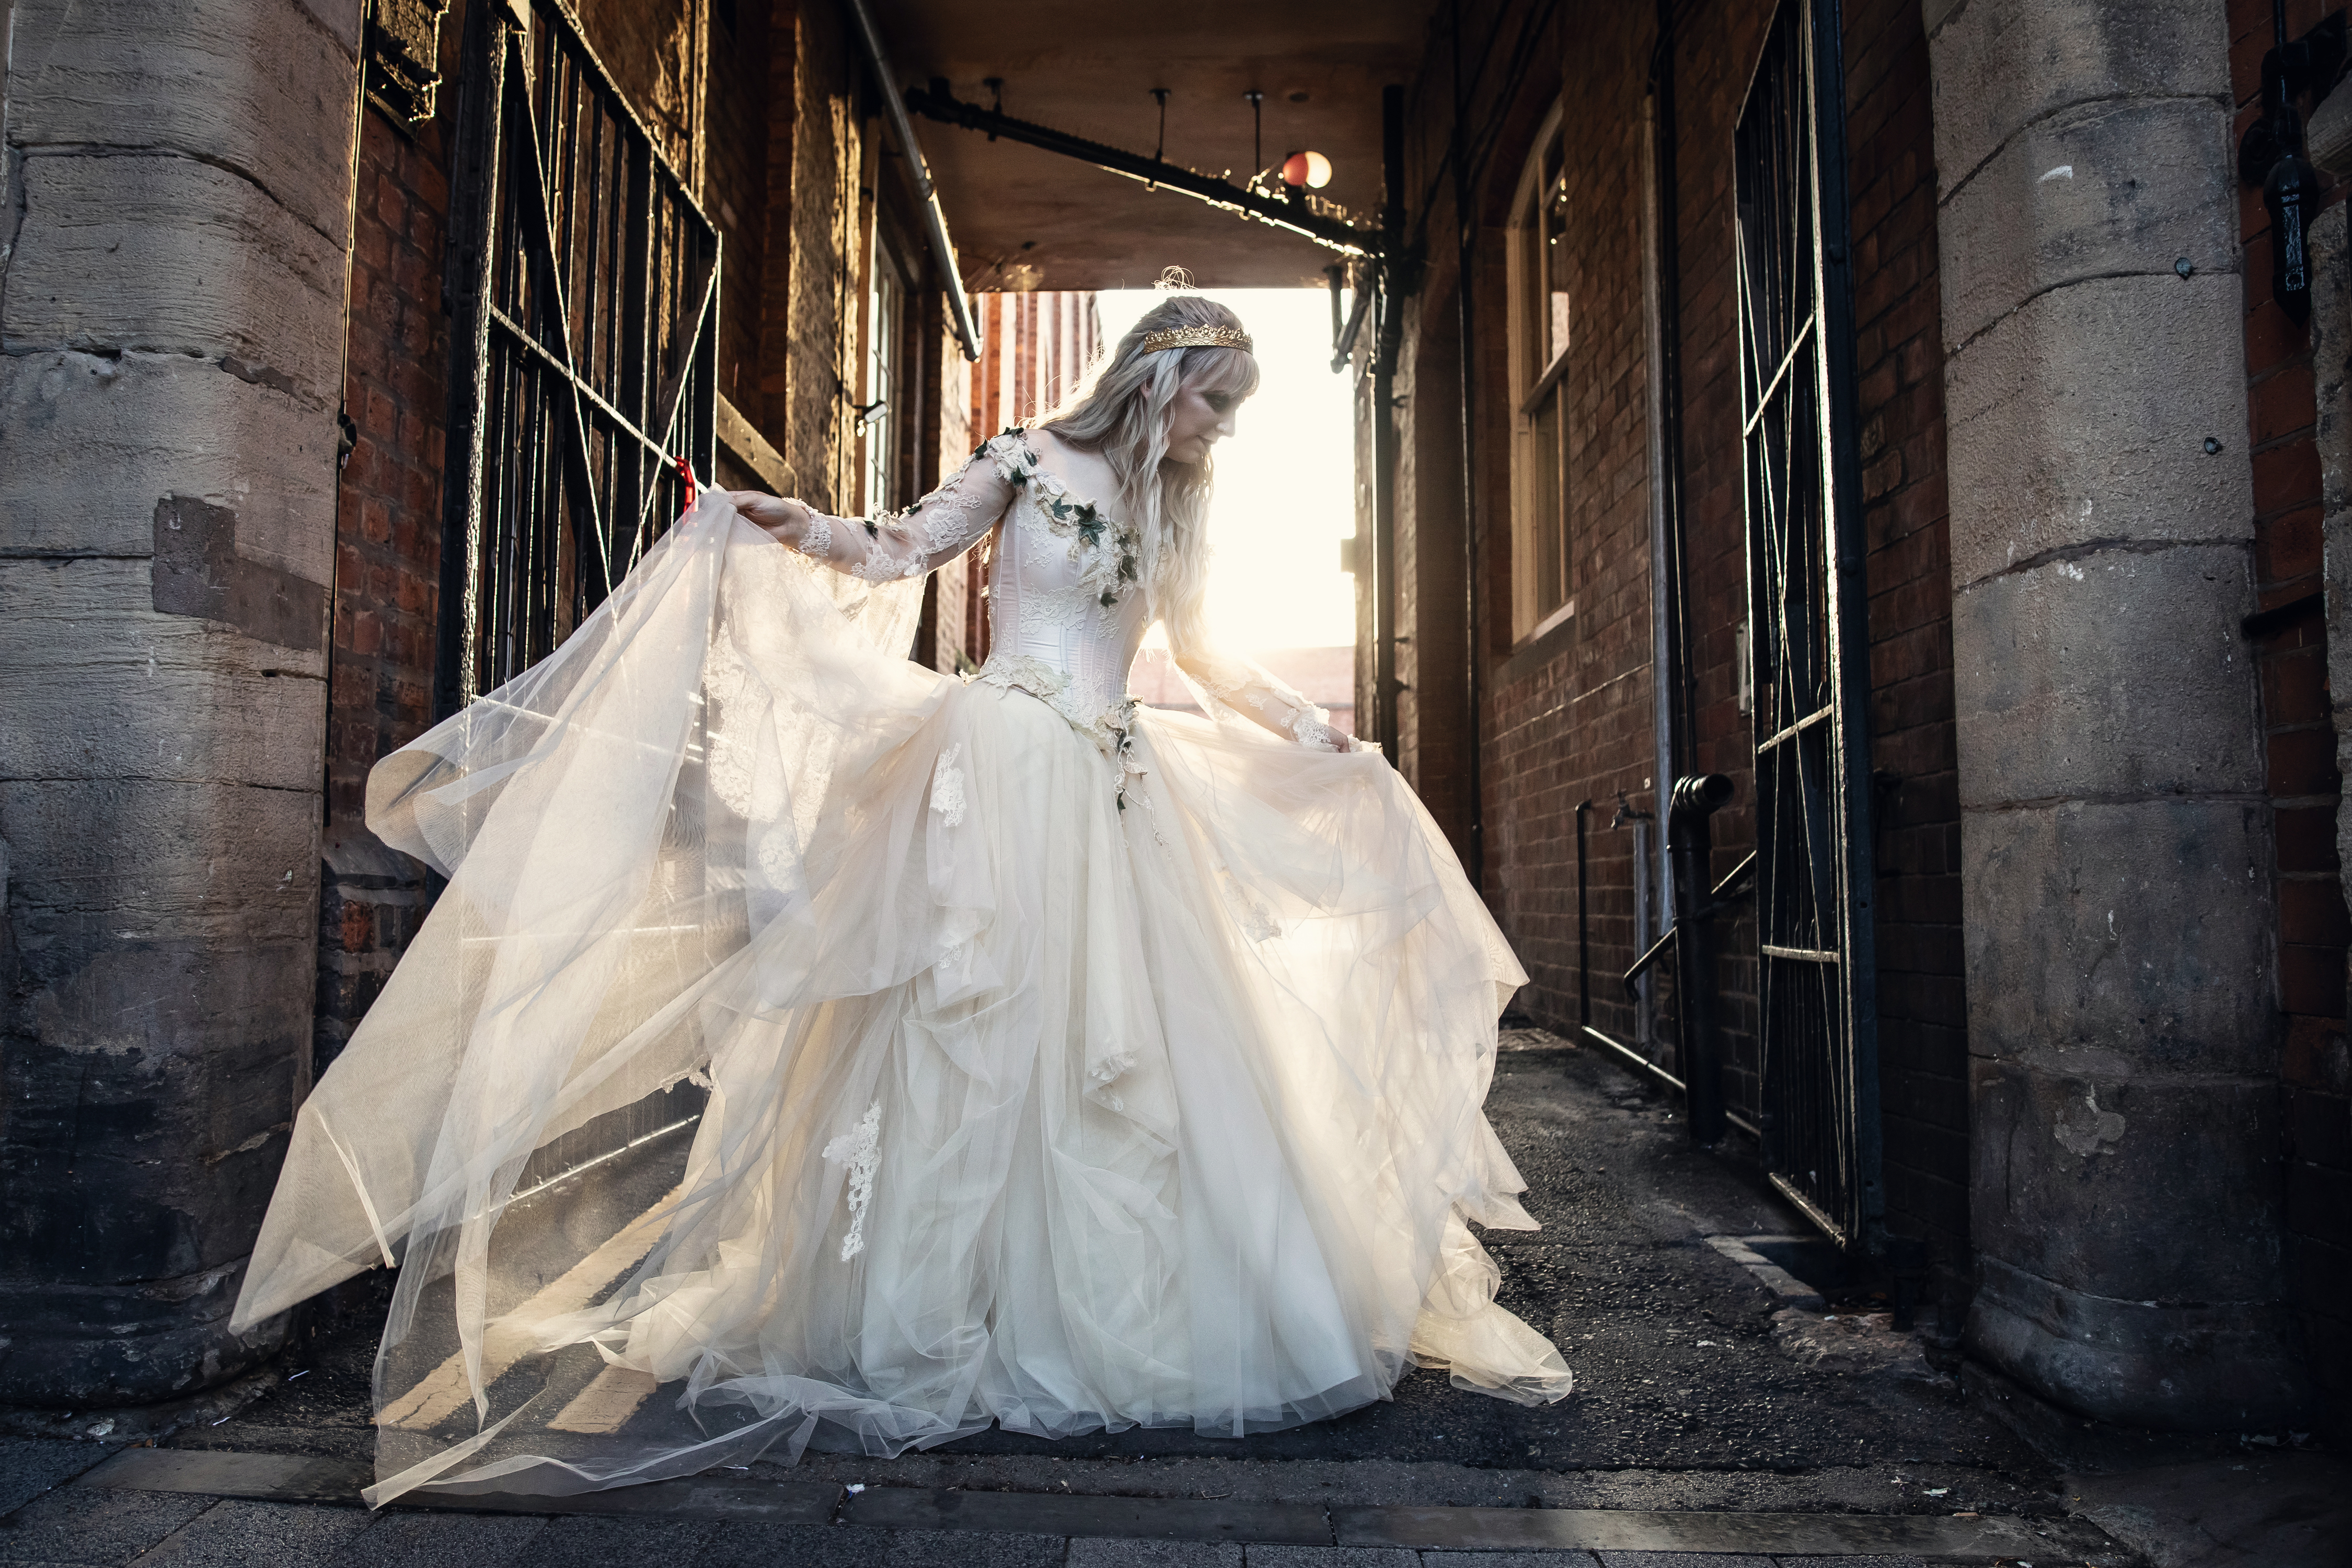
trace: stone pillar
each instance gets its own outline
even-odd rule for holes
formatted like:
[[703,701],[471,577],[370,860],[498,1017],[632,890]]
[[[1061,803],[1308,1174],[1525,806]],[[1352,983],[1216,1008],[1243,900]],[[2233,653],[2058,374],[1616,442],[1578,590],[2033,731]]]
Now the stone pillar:
[[312,1016],[339,392],[361,0],[13,0],[4,89],[6,202],[0,222],[0,835],[6,880],[0,977],[0,1403],[87,1408],[163,1400],[230,1378],[278,1348],[282,1324],[239,1340],[225,1328],[306,1080]]
[[1980,1273],[1967,1334],[1974,1355],[2061,1406],[2116,1423],[2172,1427],[2257,1426],[2286,1415],[2300,1397],[2283,1298],[2271,848],[2254,671],[2238,624],[2252,607],[2251,489],[2225,15],[2219,0],[1928,0],[1938,171],[1966,943],[1971,1030],[1972,1225]]

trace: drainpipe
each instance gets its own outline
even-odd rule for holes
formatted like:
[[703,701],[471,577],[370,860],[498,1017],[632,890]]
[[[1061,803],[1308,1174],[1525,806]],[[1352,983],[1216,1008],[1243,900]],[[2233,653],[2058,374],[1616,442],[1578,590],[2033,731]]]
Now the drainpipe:
[[892,135],[906,163],[922,210],[924,224],[953,325],[966,360],[975,362],[981,357],[968,300],[940,203],[883,47],[881,35],[866,0],[846,0],[870,69],[874,74]]
[[1374,450],[1374,716],[1381,745],[1392,767],[1399,762],[1395,558],[1395,517],[1398,436],[1394,416],[1394,373],[1402,332],[1400,273],[1403,214],[1403,89],[1399,85],[1382,89],[1384,182],[1386,195],[1382,211],[1383,249],[1376,274],[1379,318],[1372,367],[1372,433]]
[[1468,733],[1465,763],[1468,774],[1469,815],[1466,867],[1473,888],[1483,891],[1483,645],[1480,613],[1481,585],[1478,543],[1474,353],[1475,341],[1472,288],[1473,225],[1469,210],[1470,193],[1466,156],[1465,83],[1462,73],[1461,0],[1455,0],[1451,12],[1454,123],[1453,136],[1454,199],[1457,222],[1456,302],[1457,311],[1463,543],[1465,565],[1465,678]]
[[1675,928],[1679,1032],[1677,1067],[1685,1084],[1689,1140],[1704,1147],[1720,1142],[1726,1128],[1726,1111],[1721,1090],[1719,1044],[1715,1023],[1715,966],[1709,907],[1712,815],[1730,799],[1734,786],[1725,774],[1708,773],[1678,779],[1670,795],[1667,838],[1679,908],[1687,912]]

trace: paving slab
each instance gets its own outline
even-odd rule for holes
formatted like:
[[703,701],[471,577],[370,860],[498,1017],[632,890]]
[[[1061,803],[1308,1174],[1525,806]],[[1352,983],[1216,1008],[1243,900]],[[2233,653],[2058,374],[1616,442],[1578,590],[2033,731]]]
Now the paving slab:
[[1671,1552],[1744,1555],[1903,1553],[1931,1560],[1969,1561],[2033,1556],[2040,1547],[2054,1561],[2081,1562],[2074,1545],[2106,1546],[2099,1531],[2077,1523],[1990,1516],[1965,1519],[1957,1517],[1633,1510],[1341,1508],[1330,1513],[1338,1543],[1444,1550],[1580,1550],[1596,1552]]
[[1244,1547],[1245,1568],[1419,1568],[1419,1554],[1403,1549],[1323,1546],[1307,1546],[1251,1543]]
[[2069,1475],[2063,1491],[2070,1506],[2145,1555],[2155,1568],[2342,1568],[2352,1557],[2352,1465],[2330,1454],[2261,1451],[2107,1475]]
[[691,1568],[1062,1568],[1069,1544],[1062,1537],[1023,1534],[975,1534],[958,1531],[857,1530],[840,1527],[782,1527],[723,1523],[715,1527]]
[[90,1564],[105,1568],[127,1564],[217,1503],[212,1497],[105,1490],[71,1486],[52,1490],[0,1519],[0,1562]]
[[872,1488],[850,1498],[841,1515],[844,1523],[867,1527],[1021,1532],[1059,1536],[1201,1542],[1248,1542],[1325,1545],[1334,1543],[1324,1510],[1315,1505],[1208,1500]]
[[1070,1541],[1066,1568],[1244,1568],[1244,1548],[1231,1542],[1200,1541],[1131,1540],[1110,1538],[1082,1538]]
[[706,1521],[573,1515],[553,1518],[531,1542],[529,1553],[533,1563],[554,1568],[680,1568],[699,1563],[712,1525]]
[[257,1568],[265,1563],[297,1568],[324,1563],[373,1522],[355,1510],[304,1504],[282,1504],[232,1499],[211,1507],[170,1534],[137,1560],[138,1568]]
[[327,1563],[326,1568],[520,1568],[546,1561],[532,1549],[549,1521],[536,1517],[431,1516],[388,1512],[376,1518],[370,1528],[345,1543]]
[[0,1516],[5,1514],[102,1462],[113,1449],[94,1443],[0,1437]]

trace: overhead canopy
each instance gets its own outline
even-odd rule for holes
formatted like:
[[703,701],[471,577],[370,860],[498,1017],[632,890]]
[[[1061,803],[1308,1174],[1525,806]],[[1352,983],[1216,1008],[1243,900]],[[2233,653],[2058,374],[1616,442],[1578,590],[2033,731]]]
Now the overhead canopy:
[[[1251,89],[1263,91],[1265,163],[1309,148],[1330,158],[1335,176],[1318,195],[1345,205],[1359,222],[1376,224],[1381,195],[1381,89],[1411,79],[1432,14],[1426,0],[1207,0],[1192,5],[1104,7],[1094,0],[1013,0],[983,6],[959,0],[873,0],[903,89],[944,76],[955,98],[993,107],[1000,77],[1004,113],[1150,156],[1159,142],[1160,110],[1150,89],[1168,88],[1166,160],[1240,183],[1254,173]],[[1149,286],[1167,265],[1184,266],[1207,287],[1321,287],[1332,255],[1312,241],[1037,148],[935,122],[917,122],[970,288],[1102,289]]]

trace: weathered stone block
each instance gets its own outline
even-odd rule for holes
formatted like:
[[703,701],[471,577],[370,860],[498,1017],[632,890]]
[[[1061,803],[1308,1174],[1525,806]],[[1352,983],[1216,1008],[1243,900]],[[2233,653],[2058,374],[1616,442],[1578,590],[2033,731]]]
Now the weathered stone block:
[[1961,801],[1965,808],[2062,797],[2261,791],[2264,755],[2241,620],[2253,606],[2250,560],[2243,545],[2106,550],[1988,578],[1955,596],[1955,680]]
[[2212,100],[2171,99],[2092,103],[2066,110],[2019,132],[1943,206],[1939,219],[1945,342],[1957,349],[2026,300],[2053,289],[2090,279],[2140,272],[2175,282],[2175,258],[2187,256],[2200,270],[2224,272],[2235,270],[2235,210],[2213,193],[2230,188],[2233,174],[2226,110]]
[[2262,1074],[2274,1069],[2276,1031],[2266,802],[2180,798],[2115,804],[2075,802],[1969,813],[1961,833],[1970,1051],[1978,1056],[2063,1060],[2073,1071]]
[[2210,369],[2243,364],[2238,278],[2199,274],[2185,281],[2171,276],[2088,280],[2032,300],[1949,361],[1946,371],[1953,582],[1958,588],[2053,550],[2104,541],[2252,540],[2245,386],[2242,376]]
[[191,497],[236,509],[238,554],[322,584],[332,576],[337,433],[332,405],[321,408],[226,374],[215,363],[179,354],[127,353],[119,358],[62,351],[0,357],[0,533],[14,552],[143,557],[152,552],[156,502],[166,495]]
[[57,781],[133,778],[255,784],[279,791],[317,792],[323,775],[326,656],[257,642],[220,622],[156,613],[150,605],[152,563],[139,559],[0,561],[0,663],[12,676],[0,705],[0,751],[18,776]]
[[2203,0],[1971,0],[1963,6],[1931,9],[1927,16],[1935,82],[1935,138],[1940,189],[1947,194],[1990,157],[2016,130],[2073,104],[2137,98],[2200,99],[2225,106],[2229,100],[2227,20],[2221,9]]
[[[307,954],[315,940],[319,806],[316,794],[235,784],[177,784],[137,778],[86,781],[0,781],[0,835],[12,847],[8,908],[33,1033],[139,1030],[148,1026],[116,998],[67,990],[104,952],[141,950],[156,942],[215,942],[224,952],[298,946]],[[284,1032],[289,1025],[268,1016],[268,1007],[290,1002],[294,1025],[308,1026],[310,966],[307,957],[282,991],[254,998],[248,1018],[225,1004],[206,1026],[230,1035]]]
[[0,1157],[7,1196],[0,1202],[0,1247],[12,1257],[0,1277],[21,1277],[27,1260],[70,1258],[74,1283],[92,1288],[179,1277],[233,1262],[250,1249],[287,1144],[308,1021],[283,1022],[289,981],[308,994],[303,944],[256,945],[226,952],[203,942],[163,940],[101,952],[36,994],[3,1070],[12,1113]]
[[1979,1284],[1969,1310],[1965,1335],[1971,1353],[2067,1409],[2124,1426],[2179,1430],[2273,1430],[2310,1415],[2305,1382],[2282,1347],[2293,1342],[2294,1325],[2280,1301],[2120,1300],[2061,1286],[1990,1256],[1979,1256]]
[[237,173],[296,219],[341,247],[348,229],[351,138],[355,128],[356,46],[320,16],[341,17],[350,0],[21,0],[14,6],[9,140],[26,149],[68,146],[178,153]]
[[[2110,1052],[2066,1050],[2060,1043],[2027,1060],[1976,1058],[1970,1063],[1972,1106],[1980,1126],[1972,1158],[1971,1210],[1979,1242],[2009,1264],[2063,1286],[2114,1298],[2203,1300],[2218,1305],[2215,1281],[2231,1280],[2226,1300],[2276,1300],[2282,1281],[2278,1225],[2283,1188],[2277,1163],[2259,1156],[2280,1143],[2280,1100],[2275,1083],[2257,1078],[2108,1070]],[[2195,1247],[2185,1247],[2179,1230],[2154,1217],[2169,1214],[2200,1215]]]
[[340,398],[344,255],[340,244],[291,216],[250,180],[184,156],[39,152],[22,163],[24,212],[13,258],[0,331],[11,354],[54,346],[112,353],[135,349],[220,360],[232,374],[332,411]]

